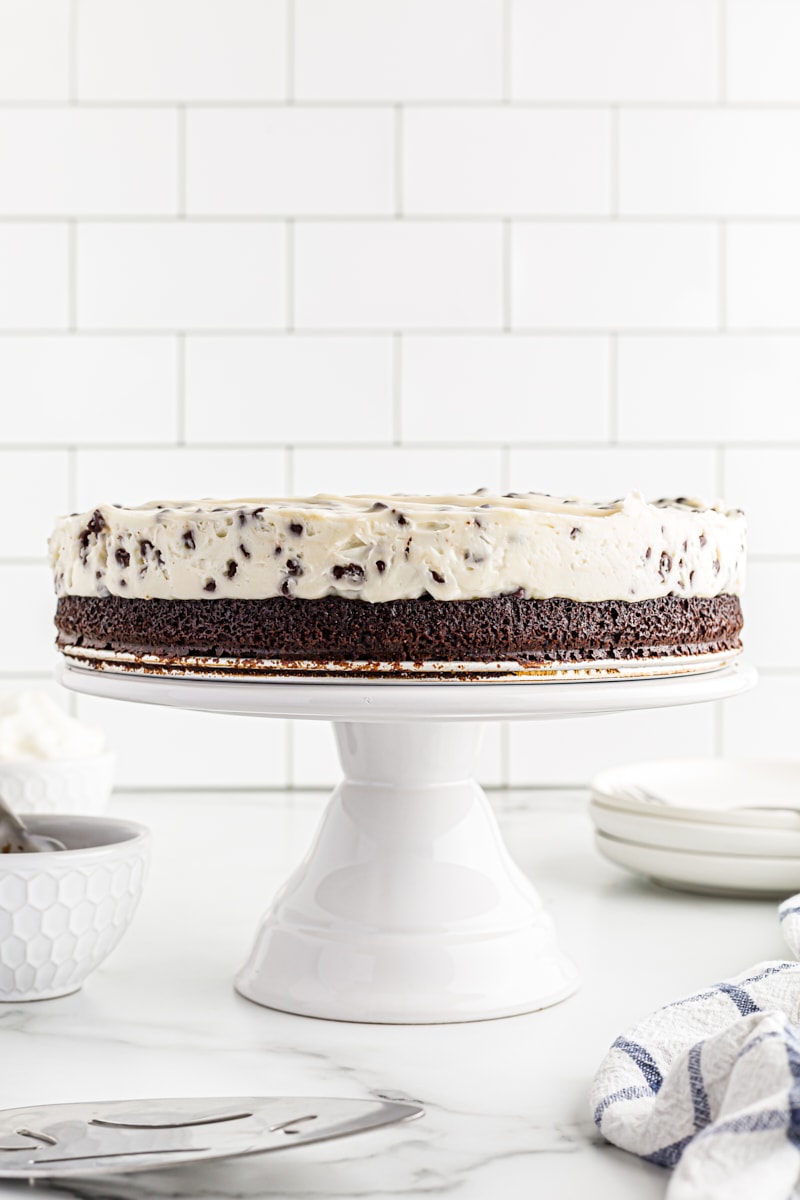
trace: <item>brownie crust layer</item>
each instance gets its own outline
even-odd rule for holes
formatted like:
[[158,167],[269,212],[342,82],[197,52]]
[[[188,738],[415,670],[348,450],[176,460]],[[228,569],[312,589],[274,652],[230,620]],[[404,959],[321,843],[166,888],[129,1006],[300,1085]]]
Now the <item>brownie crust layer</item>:
[[737,596],[726,594],[714,597],[666,597],[635,602],[619,601],[578,602],[563,598],[535,600],[513,596],[457,601],[438,601],[431,598],[371,603],[332,596],[314,600],[279,598],[260,599],[158,600],[64,596],[57,601],[57,644],[169,657],[190,655],[257,659],[402,662],[433,661],[463,661],[574,662],[605,659],[632,660],[739,650],[742,612]]

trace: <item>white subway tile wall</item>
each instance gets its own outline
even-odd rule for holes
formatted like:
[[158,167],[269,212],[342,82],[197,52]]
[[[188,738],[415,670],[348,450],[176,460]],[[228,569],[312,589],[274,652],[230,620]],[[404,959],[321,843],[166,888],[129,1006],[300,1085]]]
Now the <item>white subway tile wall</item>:
[[[106,499],[126,503],[154,496],[364,490],[534,489],[616,496],[637,485],[653,493],[721,495],[750,513],[751,586],[746,605],[749,651],[763,672],[757,692],[721,707],[572,721],[489,730],[480,774],[490,784],[580,783],[609,762],[673,754],[793,755],[800,690],[800,658],[783,637],[800,584],[796,481],[800,468],[800,71],[800,6],[785,0],[289,0],[0,0],[0,617],[9,635],[0,658],[0,687],[50,684],[52,600],[44,546],[53,514]],[[336,771],[330,733],[324,726],[172,713],[73,697],[70,706],[105,727],[122,754],[121,780],[132,786],[327,784]]]

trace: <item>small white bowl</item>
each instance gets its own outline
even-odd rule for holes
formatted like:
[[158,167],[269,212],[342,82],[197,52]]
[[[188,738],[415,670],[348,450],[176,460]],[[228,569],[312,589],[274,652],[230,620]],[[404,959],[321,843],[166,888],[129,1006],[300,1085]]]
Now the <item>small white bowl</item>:
[[74,992],[116,946],[132,919],[142,893],[149,861],[150,831],[137,823],[113,818],[38,814],[26,818],[26,825],[32,832],[48,834],[64,842],[66,851],[31,854],[0,854],[0,1003],[54,998]]
[[114,784],[115,756],[111,751],[83,758],[54,760],[36,759],[0,762],[0,793],[13,810],[22,813],[74,813],[93,815],[102,813],[107,805]]

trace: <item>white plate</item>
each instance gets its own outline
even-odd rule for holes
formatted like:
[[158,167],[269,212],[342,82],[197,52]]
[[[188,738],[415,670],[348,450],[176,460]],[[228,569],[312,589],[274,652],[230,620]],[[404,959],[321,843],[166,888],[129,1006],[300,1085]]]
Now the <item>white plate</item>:
[[642,875],[670,888],[686,891],[745,897],[759,896],[784,898],[800,891],[800,857],[765,858],[669,850],[615,838],[601,832],[595,832],[597,850],[610,861],[636,874]]
[[800,857],[800,814],[793,830],[752,827],[695,820],[685,821],[674,815],[662,816],[657,811],[652,813],[629,812],[593,799],[589,803],[589,815],[598,830],[613,837],[654,847],[704,853],[741,855],[747,857]]
[[[629,765],[602,772],[595,777],[591,785],[593,799],[607,807],[630,813],[689,823],[693,821],[753,828],[794,831],[800,829],[800,762],[725,760],[708,758],[649,762]],[[642,788],[663,800],[663,805],[635,800],[623,794],[627,788]],[[769,806],[784,807],[792,811],[771,811]]]

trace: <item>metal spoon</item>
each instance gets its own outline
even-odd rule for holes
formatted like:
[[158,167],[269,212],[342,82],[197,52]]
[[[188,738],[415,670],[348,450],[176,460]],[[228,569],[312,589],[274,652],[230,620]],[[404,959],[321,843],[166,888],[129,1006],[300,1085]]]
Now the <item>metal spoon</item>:
[[66,846],[59,840],[43,835],[29,833],[24,823],[0,796],[0,853],[34,853],[66,850]]

